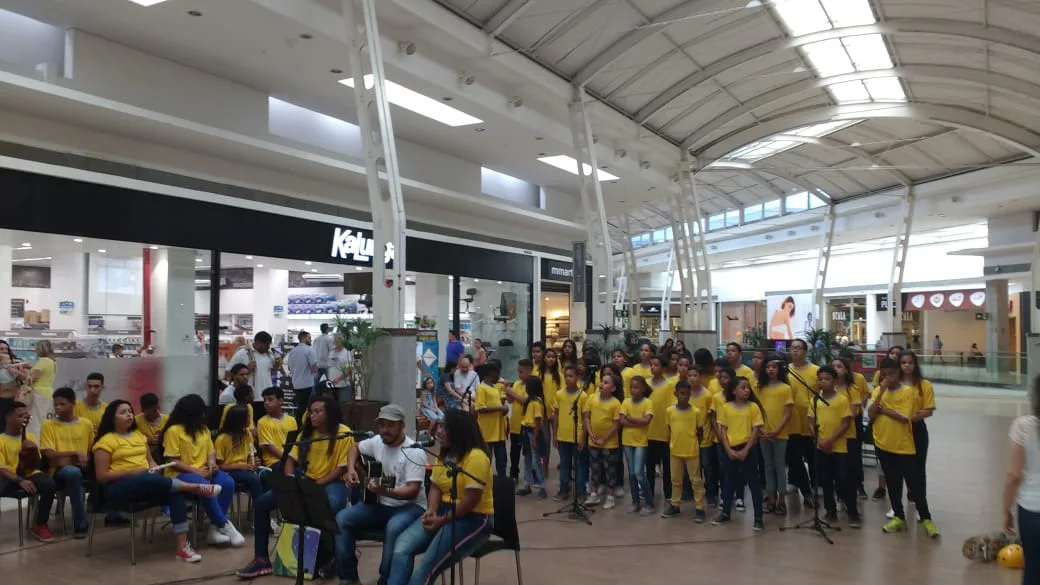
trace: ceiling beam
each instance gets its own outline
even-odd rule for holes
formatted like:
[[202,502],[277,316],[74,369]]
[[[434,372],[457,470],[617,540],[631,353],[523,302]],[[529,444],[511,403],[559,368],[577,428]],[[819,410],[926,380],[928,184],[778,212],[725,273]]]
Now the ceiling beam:
[[697,175],[714,172],[730,172],[744,174],[781,198],[788,193],[774,186],[762,177],[761,173],[772,175],[814,194],[822,200],[830,202],[831,198],[828,194],[803,178],[796,177],[778,169],[757,167],[753,163],[727,162],[703,168],[697,171]]
[[[770,140],[796,142],[802,144],[808,144],[842,152],[871,165],[875,165],[879,167],[891,167],[887,162],[870,154],[864,150],[850,145],[834,138],[801,136],[790,134],[774,135]],[[899,183],[908,187],[912,182],[909,176],[895,169],[887,168],[883,170],[895,178]]]
[[844,37],[871,34],[931,34],[966,38],[1013,47],[1031,53],[1040,54],[1040,37],[1008,29],[965,22],[942,19],[890,19],[882,23],[830,29],[793,38],[771,40],[726,56],[677,82],[666,89],[635,113],[634,118],[639,124],[645,124],[649,118],[688,91],[722,73],[742,66],[756,59],[784,50],[794,49],[812,43]]
[[782,101],[804,92],[850,81],[892,77],[898,77],[910,80],[923,79],[941,79],[982,85],[1040,102],[1040,85],[1010,76],[987,72],[980,69],[956,66],[922,65],[905,65],[891,69],[864,71],[822,78],[800,80],[760,94],[740,105],[732,108],[715,117],[683,140],[681,147],[685,149],[693,148],[713,133],[733,121],[758,109],[776,102]]
[[744,126],[705,145],[694,153],[700,165],[706,165],[741,147],[789,130],[817,123],[842,120],[859,120],[877,118],[904,118],[944,124],[953,127],[969,128],[987,133],[1034,157],[1040,157],[1040,134],[1017,124],[986,115],[970,109],[930,103],[917,102],[901,104],[870,104],[809,107],[785,113]]
[[490,37],[494,38],[498,36],[532,5],[534,0],[509,0],[504,6],[493,14],[484,25],[484,30]]

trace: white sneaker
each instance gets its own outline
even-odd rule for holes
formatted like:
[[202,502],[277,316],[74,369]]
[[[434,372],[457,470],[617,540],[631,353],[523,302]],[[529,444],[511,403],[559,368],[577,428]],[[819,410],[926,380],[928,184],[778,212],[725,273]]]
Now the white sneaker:
[[615,497],[612,495],[607,495],[604,503],[602,507],[604,510],[611,509],[615,507]]
[[231,546],[236,548],[244,546],[245,542],[245,538],[233,525],[229,520],[223,527],[219,529],[219,532],[228,538]]
[[615,497],[622,498],[625,496],[625,491],[623,487],[617,487],[614,492]]
[[786,494],[793,494],[797,492],[798,488],[792,484],[787,484],[786,489]]
[[272,535],[280,535],[281,525],[276,519],[272,518],[270,521],[271,531]]
[[585,499],[584,505],[588,506],[592,506],[600,504],[601,500],[598,493],[593,493]]
[[175,558],[192,564],[197,563],[203,558],[196,551],[195,552],[189,543],[185,543],[183,547],[176,552]]
[[896,516],[894,516],[894,511],[891,509],[889,509],[885,516],[888,519],[892,519]]
[[229,536],[225,534],[215,526],[211,524],[207,534],[207,543],[210,545],[224,545],[228,544],[232,541]]

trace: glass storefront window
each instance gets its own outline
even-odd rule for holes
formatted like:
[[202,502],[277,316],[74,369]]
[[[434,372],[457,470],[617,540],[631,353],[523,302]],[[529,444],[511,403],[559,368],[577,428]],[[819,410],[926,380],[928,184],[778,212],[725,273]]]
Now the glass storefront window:
[[488,358],[501,360],[502,365],[502,375],[507,378],[514,378],[518,361],[528,356],[530,343],[530,284],[460,277],[460,331],[463,343],[470,348],[474,339],[480,339],[488,353]]
[[838,298],[830,299],[827,304],[830,315],[830,330],[838,342],[844,345],[855,344],[866,345],[866,297],[853,297],[851,298]]

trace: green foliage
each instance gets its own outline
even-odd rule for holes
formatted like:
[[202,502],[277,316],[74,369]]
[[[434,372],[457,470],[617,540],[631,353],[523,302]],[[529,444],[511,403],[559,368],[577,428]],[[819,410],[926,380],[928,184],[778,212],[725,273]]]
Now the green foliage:
[[348,319],[337,316],[335,320],[335,335],[343,344],[347,348],[354,352],[355,358],[354,367],[350,374],[350,383],[356,395],[363,399],[367,399],[372,377],[376,367],[373,349],[380,338],[390,334],[387,330],[373,326],[371,320],[358,318]]
[[818,329],[811,329],[804,332],[806,341],[809,347],[808,361],[820,365],[828,364],[836,355],[832,349],[832,344],[834,335],[824,329],[820,328]]
[[761,323],[744,330],[743,335],[743,341],[742,346],[747,349],[759,349],[767,347],[766,343],[767,339],[765,323]]

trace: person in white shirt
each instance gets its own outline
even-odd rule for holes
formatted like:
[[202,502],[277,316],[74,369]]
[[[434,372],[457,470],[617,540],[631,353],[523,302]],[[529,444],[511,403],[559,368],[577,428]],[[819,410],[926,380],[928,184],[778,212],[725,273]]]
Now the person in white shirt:
[[308,408],[312,393],[315,389],[314,382],[317,371],[317,356],[311,345],[311,335],[305,331],[298,334],[298,345],[290,351],[286,357],[286,365],[288,366],[293,386],[297,413],[304,413]]
[[333,335],[330,332],[330,326],[326,323],[322,323],[320,326],[321,335],[314,339],[312,346],[316,354],[317,360],[318,371],[315,376],[314,387],[318,387],[322,377],[325,376],[330,365],[329,360],[329,356],[332,350],[334,343]]
[[1024,552],[1025,564],[1022,579],[1023,584],[1040,583],[1040,375],[1034,379],[1030,397],[1032,414],[1018,417],[1012,423],[1009,434],[1011,442],[1009,464],[1004,490],[1003,529],[1006,535],[1015,535],[1015,517],[1017,512],[1017,530]]
[[231,383],[221,391],[218,400],[218,405],[232,404],[236,402],[235,396],[235,392],[237,388],[249,385],[251,374],[247,365],[243,364],[237,364],[231,368]]
[[341,402],[350,401],[353,397],[350,385],[350,378],[345,371],[353,366],[354,360],[353,352],[344,346],[341,338],[337,337],[334,342],[334,349],[329,353],[327,371],[326,375],[328,380],[336,389],[337,395],[337,399]]
[[405,434],[406,414],[403,408],[392,403],[380,408],[377,420],[379,436],[364,440],[352,446],[349,452],[346,479],[348,485],[360,485],[360,479],[356,467],[360,454],[374,459],[381,464],[384,477],[392,478],[393,486],[386,485],[377,478],[370,478],[364,489],[378,496],[378,504],[360,503],[337,512],[336,519],[339,529],[335,539],[337,566],[341,583],[359,583],[356,552],[356,540],[360,530],[385,529],[385,534],[379,571],[379,582],[384,583],[388,579],[394,547],[398,536],[423,514],[427,506],[424,487],[426,454],[420,449],[408,447],[415,441]]
[[467,400],[471,402],[474,400],[477,387],[480,382],[479,376],[472,366],[471,360],[468,356],[464,355],[458,360],[458,366],[454,374],[454,390],[462,399],[464,408]]
[[272,372],[281,368],[281,358],[275,355],[271,348],[272,336],[264,330],[255,334],[252,345],[243,345],[237,350],[228,365],[233,374],[235,364],[245,364],[249,369],[249,377],[247,381],[251,387],[260,391],[273,386]]

